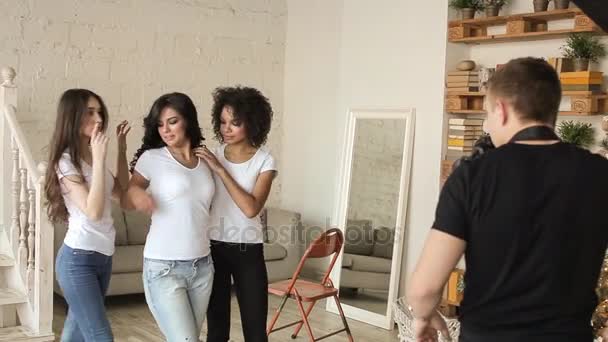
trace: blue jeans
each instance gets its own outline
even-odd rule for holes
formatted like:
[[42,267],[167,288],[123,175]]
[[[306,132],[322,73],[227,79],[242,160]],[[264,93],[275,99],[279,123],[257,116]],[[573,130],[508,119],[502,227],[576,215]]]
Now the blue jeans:
[[145,259],[143,270],[143,282],[146,300],[151,311],[157,323],[168,342],[187,341],[197,342],[207,310],[213,282],[214,268],[210,254],[204,257],[188,261]]
[[61,338],[61,342],[105,342],[114,340],[109,322],[107,318],[104,303],[104,298],[110,281],[112,265],[112,257],[93,251],[73,249],[64,244],[58,252],[56,260],[56,277],[68,304],[68,314],[64,326]]

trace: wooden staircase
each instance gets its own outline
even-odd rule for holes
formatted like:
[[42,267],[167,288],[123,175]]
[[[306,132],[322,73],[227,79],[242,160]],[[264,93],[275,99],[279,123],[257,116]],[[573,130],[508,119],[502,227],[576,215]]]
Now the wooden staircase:
[[43,193],[46,164],[42,163],[36,165],[22,130],[16,118],[17,88],[14,84],[15,72],[11,67],[1,69],[2,83],[0,87],[0,154],[2,158],[0,169],[0,341],[55,341],[52,331],[53,303],[53,229],[47,219]]

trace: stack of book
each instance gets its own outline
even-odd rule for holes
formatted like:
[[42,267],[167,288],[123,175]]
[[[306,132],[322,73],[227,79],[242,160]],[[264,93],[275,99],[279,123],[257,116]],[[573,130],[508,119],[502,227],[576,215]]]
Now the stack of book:
[[483,119],[473,119],[451,118],[449,120],[446,160],[455,160],[461,157],[469,155],[476,140],[478,140],[483,133],[482,124],[483,126]]
[[560,79],[562,87],[562,91],[577,92],[591,92],[592,94],[601,93],[602,91],[603,73],[598,71],[583,71],[581,72],[562,72],[560,75]]
[[448,94],[456,92],[475,92],[479,91],[480,87],[479,80],[479,71],[450,71],[447,76],[446,85]]

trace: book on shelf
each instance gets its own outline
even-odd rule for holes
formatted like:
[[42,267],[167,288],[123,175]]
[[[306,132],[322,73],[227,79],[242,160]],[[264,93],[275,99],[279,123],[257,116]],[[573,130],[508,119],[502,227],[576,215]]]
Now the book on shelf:
[[586,96],[584,97],[591,95],[605,95],[605,92],[603,91],[583,91],[569,90],[567,95],[564,96]]
[[476,75],[456,75],[452,76],[448,75],[446,79],[447,84],[448,83],[455,82],[479,82],[479,77]]
[[581,84],[579,85],[562,85],[562,91],[589,91],[597,93],[601,93],[602,91],[602,85],[598,84]]
[[472,147],[454,146],[449,146],[449,145],[447,146],[448,150],[458,151],[465,152],[470,152],[472,151]]
[[472,87],[479,87],[479,82],[475,81],[473,82],[449,82],[446,84],[447,88],[453,88]]
[[472,147],[474,144],[476,140],[474,139],[457,139],[451,138],[449,139],[448,140],[448,146],[455,147]]
[[483,119],[479,119],[459,118],[451,118],[447,121],[449,125],[454,125],[475,126],[482,126],[484,121]]
[[575,78],[595,79],[604,77],[603,76],[603,72],[599,71],[581,71],[577,72],[563,72],[559,75],[560,79]]
[[602,78],[564,78],[566,79],[561,79],[560,81],[562,85],[568,85],[595,84],[600,85],[604,82]]
[[445,159],[446,160],[451,161],[455,161],[467,155],[468,154],[462,153],[461,153],[457,155],[446,154]]
[[453,139],[472,140],[474,141],[480,138],[481,137],[481,133],[475,133],[471,134],[448,134],[448,139]]
[[480,88],[477,86],[475,87],[461,87],[451,88],[447,88],[447,92],[448,94],[452,93],[469,92],[479,92]]
[[448,134],[461,134],[459,135],[466,134],[479,134],[479,135],[483,134],[483,129],[479,126],[472,126],[454,125],[450,125],[448,128]]

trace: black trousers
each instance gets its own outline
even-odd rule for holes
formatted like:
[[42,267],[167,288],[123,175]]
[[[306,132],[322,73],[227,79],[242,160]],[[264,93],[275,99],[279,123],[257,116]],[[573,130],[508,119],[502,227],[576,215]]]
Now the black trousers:
[[207,342],[225,342],[229,341],[230,325],[231,275],[234,281],[234,286],[240,311],[243,333],[246,342],[268,342],[266,331],[268,304],[268,296],[267,292],[268,280],[263,251],[263,244],[230,243],[211,240],[211,251],[215,269],[212,292],[207,314],[208,333]]

